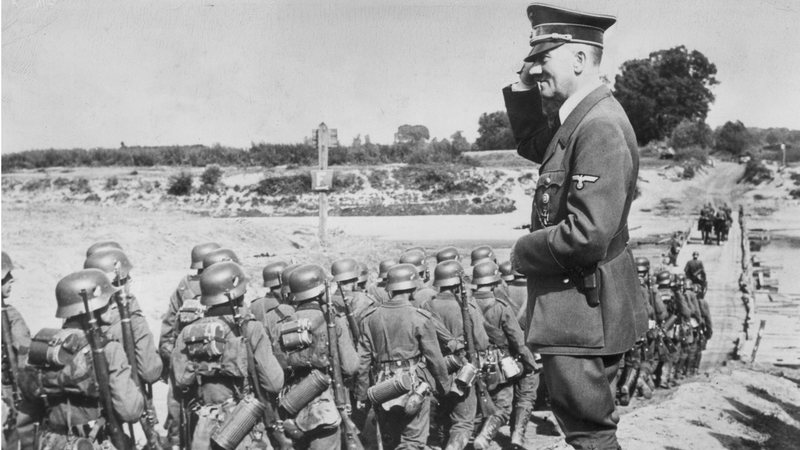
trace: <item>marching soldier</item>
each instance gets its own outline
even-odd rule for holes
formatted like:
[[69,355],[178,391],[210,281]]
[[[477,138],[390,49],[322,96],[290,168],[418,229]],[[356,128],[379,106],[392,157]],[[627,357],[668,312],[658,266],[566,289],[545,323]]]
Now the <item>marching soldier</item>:
[[698,298],[703,298],[707,289],[707,278],[703,263],[699,259],[699,251],[694,251],[692,255],[693,258],[687,262],[684,268],[684,273],[686,277],[692,281],[695,285],[699,285],[701,289],[698,293]]
[[134,449],[132,439],[122,432],[119,421],[130,423],[138,421],[145,409],[144,397],[132,378],[129,364],[122,345],[97,327],[97,321],[111,307],[110,300],[119,287],[112,286],[106,274],[97,269],[85,269],[65,277],[56,285],[57,317],[65,320],[61,329],[43,329],[33,338],[25,375],[32,382],[24,384],[26,399],[37,404],[38,418],[41,424],[38,435],[39,449],[92,448],[97,449],[115,448],[122,450]]
[[370,296],[378,301],[378,303],[383,303],[389,299],[388,293],[385,288],[386,284],[386,279],[388,270],[399,262],[393,259],[386,259],[379,262],[377,282],[368,286],[367,288],[367,292]]
[[659,360],[657,368],[658,375],[657,386],[666,389],[676,386],[673,376],[674,370],[680,357],[678,344],[679,338],[678,326],[679,314],[679,306],[671,287],[671,274],[665,270],[656,275],[657,291],[656,295],[665,308],[665,319],[659,323],[659,337],[657,345]]
[[[258,424],[263,419],[264,403],[263,392],[276,394],[283,385],[284,375],[272,351],[272,346],[262,324],[246,311],[243,304],[247,286],[247,278],[242,267],[231,261],[222,261],[206,267],[200,277],[201,303],[207,308],[203,318],[184,327],[178,336],[171,360],[172,374],[176,389],[182,393],[195,391],[198,397],[194,399],[196,424],[193,432],[187,433],[192,436],[190,449],[216,448],[211,444],[239,449],[264,448],[263,425]],[[182,395],[184,403],[189,399]],[[181,426],[189,426],[186,421]]]
[[[126,255],[120,250],[114,247],[94,252],[84,261],[84,269],[94,268],[99,269],[105,273],[114,287],[119,288],[115,294],[125,296],[130,305],[131,321],[139,376],[143,382],[150,384],[155,382],[161,377],[163,365],[156,348],[154,339],[146,320],[141,310],[138,306],[134,295],[130,293],[130,286],[131,282],[130,271],[133,267]],[[98,322],[103,332],[118,342],[123,342],[122,328],[120,312],[116,303],[112,302],[107,309],[99,312]]]
[[425,255],[421,250],[415,249],[411,249],[400,255],[399,264],[411,264],[417,269],[419,276],[417,280],[418,284],[417,289],[413,294],[411,300],[412,305],[416,307],[422,307],[426,304],[436,295],[436,291],[426,284],[429,278],[427,265],[425,259]]
[[241,264],[239,258],[234,251],[228,248],[218,248],[208,251],[203,258],[202,266],[204,270],[210,266],[217,263],[227,261],[231,261],[237,264]]
[[361,292],[366,292],[369,273],[368,267],[364,263],[359,263],[359,269],[360,269],[358,278],[355,289]]
[[493,250],[490,246],[486,245],[483,245],[476,247],[472,250],[470,255],[471,259],[471,265],[474,267],[479,263],[485,260],[489,260],[497,264],[497,260]]
[[[419,269],[411,264],[398,264],[388,270],[386,290],[390,293],[390,299],[369,312],[364,318],[359,346],[359,354],[361,362],[361,377],[370,378],[370,382],[362,382],[361,386],[372,385],[398,384],[407,388],[404,395],[379,404],[374,404],[383,445],[388,450],[399,448],[424,448],[429,434],[430,410],[430,400],[426,390],[433,389],[436,395],[443,396],[449,389],[450,385],[446,365],[438,343],[432,314],[426,310],[413,307],[410,300],[413,293],[419,286]],[[368,392],[360,390],[357,396],[361,403],[366,401]]]
[[460,261],[461,257],[458,251],[455,247],[451,246],[447,246],[439,250],[436,254],[436,258],[437,264],[446,261],[451,260]]
[[[187,325],[203,317],[204,308],[200,303],[200,286],[199,282],[203,269],[203,260],[208,253],[222,247],[213,241],[194,246],[191,251],[190,269],[196,270],[196,274],[188,274],[183,277],[169,299],[168,308],[163,317],[158,349],[162,360],[164,378],[168,378],[170,360],[177,336],[181,329]],[[180,403],[175,396],[173,383],[170,379],[167,400],[167,416],[164,427],[167,431],[167,442],[173,447],[180,446]]]
[[123,250],[122,246],[118,242],[114,241],[100,241],[93,244],[87,249],[86,254],[86,258],[88,258],[93,254],[97,252],[102,250],[113,249]]
[[344,258],[334,262],[331,267],[331,271],[334,280],[337,284],[338,288],[336,292],[332,293],[332,298],[334,303],[341,312],[347,317],[354,343],[357,342],[359,327],[364,314],[377,303],[365,293],[357,289],[358,278],[360,275],[360,266],[353,258]]
[[[329,373],[333,370],[329,346],[329,336],[323,308],[326,292],[326,275],[319,265],[307,264],[298,267],[292,271],[287,282],[291,291],[296,312],[279,322],[281,360],[286,374],[286,382],[280,397],[281,412],[286,433],[293,441],[296,449],[340,449],[342,440],[340,428],[342,419],[337,407]],[[357,374],[359,363],[355,346],[347,329],[348,325],[342,316],[337,316],[334,324],[340,365],[343,376],[352,378]]]
[[646,308],[648,316],[648,330],[645,335],[644,342],[638,341],[637,345],[640,351],[639,375],[636,387],[641,395],[648,399],[652,397],[652,392],[655,388],[654,381],[654,374],[658,363],[656,343],[658,336],[657,325],[667,318],[666,308],[651,285],[650,262],[646,257],[636,257],[635,261],[637,273],[639,278],[641,294],[646,300]]
[[473,267],[472,283],[474,287],[473,296],[485,318],[484,325],[491,344],[482,362],[485,370],[491,375],[487,383],[496,408],[496,413],[486,418],[482,428],[473,445],[477,449],[488,449],[498,428],[504,425],[510,417],[513,401],[513,385],[523,373],[534,372],[538,366],[532,354],[525,344],[524,336],[511,306],[496,296],[494,290],[501,280],[498,265],[489,259],[485,258]]
[[294,305],[294,301],[293,297],[288,281],[290,278],[292,272],[302,265],[298,263],[293,263],[284,268],[281,274],[281,283],[282,281],[281,294],[284,303],[291,305]]
[[[451,334],[461,340],[466,340],[460,300],[456,296],[462,282],[463,270],[460,264],[455,260],[446,260],[436,265],[433,286],[438,287],[439,293],[424,307],[443,323]],[[445,450],[461,450],[466,446],[472,434],[477,407],[477,399],[474,387],[468,386],[459,392],[450,391],[440,402],[435,415],[444,420],[437,424],[449,430],[449,438]],[[469,307],[474,345],[477,352],[484,353],[489,346],[489,339],[484,328],[484,319],[474,303],[470,303]],[[448,355],[448,360],[453,362],[459,369],[464,366],[466,359],[465,351],[461,350],[452,355]],[[454,373],[451,377],[451,384],[461,382],[453,380],[458,374]]]
[[15,448],[21,438],[25,439],[30,436],[20,436],[20,434],[30,434],[24,432],[30,423],[28,415],[19,409],[21,399],[19,389],[19,368],[22,354],[26,353],[31,341],[30,331],[22,316],[14,306],[7,303],[11,293],[14,278],[11,272],[14,268],[10,255],[3,251],[2,256],[2,382],[3,422],[3,448]]
[[[700,329],[700,335],[698,345],[698,349],[695,360],[692,365],[695,372],[700,369],[699,368],[702,356],[702,351],[706,350],[707,341],[711,339],[713,334],[712,322],[709,305],[706,299],[698,296],[698,303],[702,319],[702,323]],[[695,290],[700,289],[696,286],[692,286]]]

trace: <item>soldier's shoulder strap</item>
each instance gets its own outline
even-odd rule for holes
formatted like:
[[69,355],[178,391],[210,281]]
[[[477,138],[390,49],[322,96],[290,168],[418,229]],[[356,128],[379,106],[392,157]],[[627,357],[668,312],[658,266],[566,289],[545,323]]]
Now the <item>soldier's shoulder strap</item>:
[[500,304],[505,307],[510,307],[510,305],[507,299],[505,298],[500,297],[496,295],[495,294],[495,298],[496,302]]
[[275,314],[279,317],[279,321],[283,321],[292,316],[295,312],[294,308],[289,305],[281,304],[269,311],[276,313]]
[[427,319],[431,319],[434,317],[432,312],[429,311],[425,309],[418,307],[414,309],[420,314]]
[[178,291],[181,297],[185,299],[195,298],[201,295],[199,287],[199,279],[191,275],[187,275],[181,279],[178,287]]
[[362,316],[362,321],[364,320],[371,315],[375,313],[378,309],[378,305],[374,305],[372,306],[367,308],[364,312]]

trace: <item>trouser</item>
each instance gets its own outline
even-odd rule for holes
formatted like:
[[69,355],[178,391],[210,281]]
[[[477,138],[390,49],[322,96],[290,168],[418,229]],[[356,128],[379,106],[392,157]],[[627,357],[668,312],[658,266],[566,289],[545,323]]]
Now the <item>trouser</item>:
[[552,410],[566,438],[566,442],[577,449],[619,449],[616,433],[619,416],[615,410],[614,393],[611,383],[621,362],[622,354],[602,356],[542,355],[543,368],[542,374],[550,392]]
[[457,397],[450,393],[442,399],[436,409],[434,416],[436,419],[435,427],[442,427],[443,430],[449,430],[449,435],[446,436],[448,447],[452,446],[459,440],[463,440],[465,444],[472,435],[477,408],[477,398],[474,388],[468,390],[467,394],[462,397]]
[[513,403],[514,409],[521,409],[523,408],[532,410],[537,397],[537,392],[540,382],[540,374],[531,372],[525,375],[514,384],[513,391],[514,398]]
[[180,445],[180,420],[181,408],[180,401],[175,397],[173,384],[170,380],[167,398],[167,416],[164,425],[164,429],[166,430],[168,443],[172,446],[176,445]]
[[401,449],[425,449],[429,434],[430,414],[430,398],[425,396],[420,411],[415,415],[410,417],[406,415],[402,406],[397,406],[387,411],[377,407],[377,419],[379,423],[384,450]]

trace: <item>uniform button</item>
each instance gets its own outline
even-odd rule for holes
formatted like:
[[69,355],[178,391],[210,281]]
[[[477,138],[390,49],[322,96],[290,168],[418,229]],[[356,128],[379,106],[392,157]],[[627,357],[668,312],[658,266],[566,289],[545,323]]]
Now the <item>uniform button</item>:
[[550,177],[546,177],[545,179],[545,183],[549,184],[551,183],[551,179]]
[[569,278],[565,278],[562,280],[563,284],[568,284],[569,282]]
[[549,203],[549,195],[548,193],[544,193],[542,197],[542,202],[545,204]]

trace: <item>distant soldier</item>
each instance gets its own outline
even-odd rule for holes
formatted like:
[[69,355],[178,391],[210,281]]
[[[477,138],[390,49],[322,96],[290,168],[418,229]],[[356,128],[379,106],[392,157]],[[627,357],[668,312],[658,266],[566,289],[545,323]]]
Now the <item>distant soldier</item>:
[[[340,429],[341,417],[335,403],[330,375],[332,364],[329,354],[329,336],[323,309],[326,294],[325,273],[321,266],[309,264],[294,269],[286,282],[290,288],[296,312],[280,322],[280,353],[286,375],[285,387],[281,393],[281,412],[287,435],[292,438],[295,448],[302,449],[337,449],[341,447],[342,435]],[[335,332],[341,370],[344,377],[353,377],[357,374],[359,363],[355,347],[343,316],[336,316]]]
[[411,249],[402,254],[399,260],[399,264],[411,264],[417,269],[419,276],[417,279],[418,284],[417,289],[413,294],[411,300],[412,305],[416,307],[422,307],[434,297],[437,292],[427,284],[429,277],[427,265],[425,258],[425,254],[420,251],[415,249]]
[[385,288],[386,284],[386,279],[388,271],[394,265],[398,264],[397,260],[387,259],[379,262],[377,281],[376,283],[367,286],[366,292],[380,303],[383,303],[389,299],[389,295]]
[[699,361],[698,354],[701,350],[701,341],[703,318],[699,300],[694,290],[692,281],[689,279],[683,279],[683,293],[687,302],[687,306],[690,310],[690,316],[688,320],[689,325],[688,330],[692,336],[692,342],[689,346],[685,363],[681,366],[681,371],[688,376],[696,375],[697,369],[694,364]]
[[188,400],[199,406],[194,412],[195,418],[182,426],[197,421],[191,436],[191,449],[217,448],[211,444],[237,428],[246,427],[239,435],[240,442],[229,443],[236,449],[262,448],[266,445],[262,421],[263,416],[259,410],[259,392],[275,394],[283,387],[284,375],[272,351],[272,346],[262,324],[246,311],[243,304],[247,286],[247,278],[242,267],[232,261],[221,261],[206,267],[200,277],[201,303],[207,308],[203,318],[186,326],[180,332],[172,355],[171,364],[176,389],[181,393],[196,392],[196,399],[181,398],[188,407]]
[[457,248],[452,246],[447,246],[436,252],[436,258],[437,264],[444,261],[453,260],[460,262],[461,258]]
[[131,370],[122,345],[106,333],[99,330],[97,322],[112,306],[110,300],[119,287],[112,286],[105,273],[97,269],[86,269],[66,276],[57,283],[56,290],[57,307],[56,317],[65,320],[61,329],[42,329],[33,339],[26,369],[25,398],[36,404],[37,418],[42,424],[38,434],[39,449],[94,449],[107,448],[130,449],[134,448],[132,439],[123,433],[119,421],[130,423],[138,421],[145,408],[144,397],[131,377]]
[[123,250],[122,246],[118,242],[114,241],[100,241],[93,244],[87,249],[86,254],[86,258],[88,258],[93,254],[99,251],[103,250],[114,249]]
[[[208,253],[221,247],[215,241],[194,246],[191,251],[190,269],[196,270],[196,274],[187,274],[180,281],[177,288],[170,297],[167,310],[162,318],[161,332],[158,347],[162,361],[164,378],[166,378],[170,370],[169,365],[176,338],[183,327],[203,317],[204,308],[200,302],[200,276],[203,270],[203,259]],[[178,400],[175,396],[173,383],[169,379],[169,389],[167,397],[167,416],[164,427],[167,431],[167,441],[172,446],[180,445],[179,425],[180,421],[180,405]]]
[[703,263],[699,259],[699,252],[694,251],[692,255],[693,256],[692,260],[688,260],[684,268],[684,275],[693,282],[693,284],[700,286],[700,290],[698,293],[698,298],[703,298],[707,289],[707,278]]
[[635,261],[637,273],[639,277],[641,294],[646,301],[646,309],[648,316],[648,330],[645,335],[644,342],[637,342],[637,348],[640,352],[639,375],[636,387],[640,394],[648,399],[652,397],[652,393],[655,388],[654,381],[654,374],[658,364],[657,343],[659,335],[657,324],[666,319],[667,315],[666,307],[656,294],[656,290],[651,286],[650,267],[650,261],[644,257],[636,257]]
[[[462,282],[463,270],[460,264],[455,260],[446,260],[436,265],[433,284],[440,292],[424,307],[442,321],[452,335],[462,340],[466,340],[460,300],[457,296],[459,287]],[[477,409],[477,399],[474,387],[469,386],[458,392],[452,391],[442,399],[436,410],[436,416],[441,419],[437,424],[449,432],[449,438],[445,450],[461,450],[467,445],[472,433]],[[474,303],[470,303],[469,307],[474,345],[477,352],[485,352],[489,346],[489,339],[484,328],[484,318]],[[466,356],[463,349],[447,357],[460,369],[466,363]],[[452,378],[457,376],[456,369],[451,376],[451,382],[459,383]]]
[[496,296],[494,290],[500,282],[499,268],[493,261],[485,259],[473,266],[472,283],[474,287],[473,296],[485,318],[484,325],[490,341],[490,347],[482,361],[483,370],[491,374],[487,380],[487,384],[496,408],[495,414],[485,418],[482,428],[473,445],[477,449],[487,449],[499,428],[509,420],[513,403],[513,385],[523,373],[534,372],[538,365],[525,343],[524,336],[511,306]]
[[685,294],[683,287],[683,280],[686,278],[681,274],[673,274],[671,281],[671,287],[676,302],[678,318],[676,324],[675,333],[675,339],[679,349],[679,356],[674,368],[673,379],[678,380],[685,378],[686,374],[685,369],[690,355],[694,353],[695,339],[691,323],[693,312],[690,301]]
[[[31,340],[30,331],[21,315],[15,307],[7,303],[15,280],[11,272],[15,268],[9,255],[3,251],[2,256],[2,382],[3,422],[3,448],[14,448],[19,442],[21,433],[24,434],[30,423],[28,415],[19,409],[21,399],[19,389],[19,367],[22,360],[21,355],[27,352]],[[22,436],[23,442],[27,436]]]
[[368,280],[369,280],[369,272],[368,267],[364,264],[359,262],[359,274],[355,289],[360,292],[366,292]]
[[[420,284],[418,268],[410,264],[398,264],[388,270],[386,288],[390,295],[390,299],[369,312],[364,319],[359,347],[359,355],[361,363],[361,377],[369,377],[369,382],[361,382],[360,386],[394,384],[404,385],[408,381],[410,390],[404,395],[381,404],[374,405],[384,449],[389,450],[397,448],[424,448],[429,435],[430,411],[430,400],[427,390],[432,389],[438,396],[443,396],[449,390],[450,384],[446,364],[438,343],[432,314],[428,311],[412,306],[411,297]],[[360,390],[357,396],[361,402],[367,401],[367,392]]]
[[332,293],[332,300],[342,314],[347,317],[349,326],[354,342],[357,342],[360,324],[363,317],[367,310],[374,307],[378,302],[364,292],[358,290],[357,286],[360,269],[358,262],[351,258],[344,258],[334,262],[331,267],[331,273],[338,287],[336,292]]
[[672,377],[680,355],[678,344],[679,338],[678,322],[679,316],[679,305],[674,293],[671,288],[671,274],[666,270],[659,273],[656,277],[657,286],[658,290],[656,294],[660,302],[664,304],[666,312],[666,318],[659,325],[659,333],[657,343],[657,349],[659,360],[657,371],[658,375],[657,386],[666,389],[676,386],[674,378]]
[[[710,309],[708,303],[705,299],[698,296],[698,304],[700,309],[702,320],[698,342],[698,350],[695,357],[695,361],[692,362],[692,368],[696,374],[699,369],[702,357],[702,353],[706,348],[708,340],[712,339],[713,332],[712,321],[710,313]],[[698,286],[694,286],[694,290],[698,290]]]
[[[262,270],[263,286],[269,289],[264,296],[251,301],[249,307],[250,312],[256,320],[262,323],[271,342],[274,354],[283,367],[285,360],[279,346],[280,336],[280,327],[281,323],[294,315],[295,310],[291,305],[286,304],[282,292],[283,285],[287,282],[282,274],[289,265],[281,260],[266,265]],[[278,417],[274,417],[273,422],[267,424],[270,440],[275,448],[286,450],[293,448],[292,442],[285,434]],[[277,403],[274,398],[268,399],[273,403],[273,409],[277,410]]]

